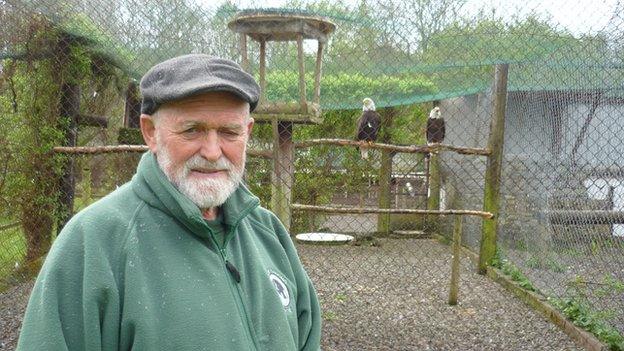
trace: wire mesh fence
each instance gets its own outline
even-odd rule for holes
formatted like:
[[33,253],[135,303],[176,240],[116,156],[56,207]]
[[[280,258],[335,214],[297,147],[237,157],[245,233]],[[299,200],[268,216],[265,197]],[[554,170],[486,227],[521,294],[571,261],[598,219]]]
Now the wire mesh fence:
[[[67,218],[132,179],[143,142],[138,126],[138,81],[151,65],[180,54],[207,53],[235,60],[255,76],[264,90],[249,144],[244,182],[294,235],[305,233],[350,235],[354,239],[345,245],[319,246],[297,241],[300,256],[320,294],[324,323],[324,349],[528,349],[574,349],[570,340],[475,270],[475,262],[462,253],[459,305],[454,311],[447,308],[455,215],[426,215],[409,210],[464,210],[489,212],[484,197],[491,145],[495,65],[509,65],[497,215],[496,255],[487,263],[502,269],[524,287],[548,298],[548,302],[615,349],[624,349],[624,159],[624,84],[624,9],[619,1],[564,3],[560,2],[432,1],[305,1],[283,2],[165,0],[157,3],[142,0],[90,1],[0,1],[0,161],[0,286],[6,293],[31,278]],[[373,99],[381,123],[374,144],[356,143],[356,126],[366,97]],[[462,244],[476,255],[482,252],[483,216],[463,215]],[[443,140],[428,140],[430,110],[437,106],[444,124]],[[93,147],[89,155],[52,151],[60,147]],[[101,147],[133,144],[121,153]]]

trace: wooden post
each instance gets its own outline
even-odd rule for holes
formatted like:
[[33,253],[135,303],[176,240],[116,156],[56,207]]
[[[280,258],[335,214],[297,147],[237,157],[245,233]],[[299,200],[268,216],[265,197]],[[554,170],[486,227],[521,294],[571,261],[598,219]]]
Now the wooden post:
[[259,72],[260,90],[261,88],[259,103],[262,104],[266,101],[266,42],[264,39],[260,41],[260,55]]
[[243,69],[249,73],[250,72],[250,68],[247,49],[247,37],[245,33],[241,33],[239,37],[240,39],[239,44],[241,55],[241,65]]
[[291,209],[292,189],[294,178],[294,145],[292,140],[293,126],[293,122],[281,122],[276,119],[272,121],[274,142],[273,151],[272,193],[271,200],[271,208],[287,229],[290,230],[291,222]]
[[136,83],[132,80],[128,85],[126,93],[125,109],[124,118],[124,126],[127,128],[140,128],[141,101],[138,89]]
[[[381,155],[381,159],[379,173],[379,183],[378,208],[391,208],[391,199],[392,163],[394,152],[389,150],[382,150]],[[391,106],[380,111],[381,119],[380,141],[386,143],[391,141],[392,133],[393,121],[397,110]],[[377,232],[381,235],[389,235],[390,231],[390,213],[382,213],[378,215]]]
[[[436,152],[432,152],[428,154],[429,158],[429,174],[428,187],[427,210],[439,210],[440,202],[440,183],[439,160],[439,154]],[[428,231],[433,232],[437,231],[439,228],[440,217],[431,215],[427,217],[426,225]]]
[[299,70],[299,79],[300,101],[302,111],[307,111],[306,85],[305,80],[305,62],[303,44],[303,35],[299,34],[297,37],[298,62]]
[[314,88],[314,93],[313,102],[320,105],[320,81],[322,73],[322,64],[323,46],[323,42],[319,41],[318,43],[318,47],[316,61],[315,75]]
[[455,215],[455,219],[453,236],[452,251],[451,277],[450,282],[449,305],[456,305],[457,303],[459,287],[460,253],[462,228],[462,215]]
[[485,176],[484,195],[484,201],[483,210],[494,214],[493,219],[483,219],[482,232],[478,269],[479,274],[485,274],[487,266],[495,256],[497,245],[497,233],[500,198],[499,200],[504,140],[504,128],[507,96],[508,64],[496,64],[495,70],[494,82],[492,92],[493,96],[492,103],[492,117],[490,127],[490,132],[488,142],[488,148],[491,153],[488,157]]
[[[61,117],[67,119],[68,123],[64,131],[65,135],[64,146],[75,147],[77,142],[77,118],[79,114],[80,98],[80,88],[77,84],[71,83],[65,83],[61,88],[60,111]],[[57,226],[59,232],[73,214],[74,196],[75,188],[74,157],[67,157],[63,165],[63,173],[61,177],[60,192],[60,213]]]

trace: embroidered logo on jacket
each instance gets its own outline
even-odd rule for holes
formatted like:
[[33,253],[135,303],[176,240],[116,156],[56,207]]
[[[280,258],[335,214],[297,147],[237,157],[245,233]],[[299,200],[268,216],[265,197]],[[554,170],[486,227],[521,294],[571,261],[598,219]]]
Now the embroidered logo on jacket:
[[290,295],[287,287],[283,279],[273,272],[269,272],[269,278],[273,285],[281,301],[282,305],[286,308],[290,305]]

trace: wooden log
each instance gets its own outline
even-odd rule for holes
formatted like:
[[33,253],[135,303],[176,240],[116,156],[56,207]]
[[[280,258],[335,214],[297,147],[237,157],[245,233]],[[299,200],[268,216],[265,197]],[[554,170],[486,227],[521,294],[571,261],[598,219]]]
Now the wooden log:
[[305,60],[303,44],[303,35],[299,34],[297,37],[298,67],[299,69],[299,81],[300,103],[303,108],[307,108],[306,86],[305,79]]
[[[441,183],[439,167],[439,155],[435,152],[429,154],[428,196],[427,199],[427,209],[432,210],[439,210],[440,206],[440,193]],[[439,229],[438,218],[433,218],[429,216],[426,222],[427,229],[430,233],[435,232]]]
[[315,72],[314,91],[313,102],[320,105],[320,82],[322,74],[322,63],[323,47],[324,43],[319,41],[318,44]]
[[542,212],[542,213],[552,225],[601,225],[624,224],[624,211],[604,210],[553,210]]
[[126,92],[126,96],[124,116],[124,127],[129,128],[140,128],[141,102],[140,95],[136,83],[132,80],[128,85]]
[[241,65],[244,70],[249,73],[251,73],[250,71],[250,67],[247,48],[247,37],[245,33],[240,33],[239,36],[240,40],[239,42],[239,46],[241,54]]
[[499,196],[500,192],[502,162],[504,139],[504,129],[507,95],[507,85],[509,64],[499,64],[495,66],[495,74],[492,92],[493,94],[491,127],[488,142],[488,149],[492,153],[488,156],[485,176],[484,195],[484,201],[483,210],[494,214],[494,219],[483,220],[478,270],[479,274],[486,274],[486,266],[490,264],[496,253],[499,204],[500,200]]
[[449,305],[456,305],[458,300],[459,284],[460,256],[461,241],[462,227],[462,217],[456,214],[455,219],[453,237],[452,250],[452,254],[451,275],[450,282],[449,301]]
[[274,119],[273,126],[273,135],[274,141],[272,179],[271,186],[272,191],[271,202],[271,208],[280,220],[287,230],[290,230],[291,220],[291,210],[292,188],[294,181],[294,149],[292,139],[293,127],[293,123],[289,122],[279,122]]
[[261,39],[260,44],[260,51],[259,74],[259,78],[260,92],[259,105],[262,105],[266,100],[266,41]]
[[360,207],[338,206],[319,206],[299,204],[293,203],[295,204],[291,204],[291,209],[299,211],[312,211],[324,213],[361,214],[379,213],[398,214],[442,215],[467,215],[485,218],[493,218],[493,214],[491,213],[481,211],[456,209],[448,210],[433,210],[411,209],[399,209]]
[[357,141],[346,139],[313,139],[295,143],[295,148],[304,148],[321,145],[352,146],[359,146],[363,145],[369,147],[369,148],[387,150],[399,153],[422,153],[424,154],[436,151],[452,151],[460,154],[486,156],[490,155],[490,151],[488,149],[476,148],[460,147],[443,144],[419,145],[398,145],[382,143],[373,143],[369,144],[366,142]]
[[270,41],[291,41],[296,40],[298,36],[302,36],[307,39],[315,39],[322,42],[327,42],[330,34],[335,30],[335,24],[331,22],[325,17],[305,14],[281,13],[264,13],[260,11],[256,13],[247,13],[236,16],[228,25],[230,29],[238,33],[245,33],[250,36],[253,40],[259,41],[263,40]]
[[17,222],[10,223],[2,225],[0,225],[0,231],[1,231],[13,228],[21,225],[21,221],[17,221]]
[[107,117],[92,115],[79,114],[77,117],[77,124],[81,126],[89,126],[94,127],[107,128],[108,126],[108,119]]
[[[79,114],[81,93],[80,86],[74,83],[67,83],[62,85],[61,89],[60,110],[61,117],[69,120],[64,131],[65,135],[64,146],[69,147],[74,147],[77,142],[77,119]],[[63,171],[60,180],[60,187],[59,214],[57,226],[59,232],[62,228],[73,215],[75,182],[74,158],[68,158],[63,161]]]
[[[107,145],[105,146],[93,146],[71,147],[63,147],[59,146],[53,148],[53,152],[65,154],[96,154],[113,153],[136,152],[142,153],[147,151],[148,147],[145,145]],[[272,151],[247,149],[247,156],[256,157],[271,159],[272,157]]]
[[[378,182],[379,182],[378,207],[386,209],[391,208],[392,192],[392,167],[393,151],[386,149],[382,149],[380,162]],[[391,141],[393,129],[394,120],[397,114],[396,109],[392,107],[380,109],[381,127],[379,138],[380,141],[387,143]],[[379,213],[377,221],[377,232],[381,235],[386,236],[390,234],[390,213]]]

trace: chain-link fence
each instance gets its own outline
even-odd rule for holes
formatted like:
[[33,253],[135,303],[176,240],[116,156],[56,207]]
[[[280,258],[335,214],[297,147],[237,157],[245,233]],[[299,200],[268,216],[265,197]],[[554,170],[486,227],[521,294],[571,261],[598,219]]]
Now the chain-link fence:
[[[461,256],[459,306],[448,307],[454,219],[451,210],[476,211],[462,218],[462,244],[476,255],[482,253],[487,212],[494,212],[496,253],[487,260],[525,288],[544,297],[575,323],[590,331],[614,349],[624,349],[624,138],[624,9],[619,1],[592,2],[431,0],[329,2],[317,0],[268,3],[258,1],[126,0],[104,1],[0,1],[0,203],[0,275],[3,346],[14,345],[20,315],[33,277],[53,239],[68,217],[131,179],[144,144],[138,128],[138,80],[151,65],[179,54],[208,53],[235,60],[253,74],[264,89],[248,151],[245,183],[286,225],[297,242],[299,254],[318,291],[323,306],[323,349],[555,349],[568,350],[576,347],[566,335],[486,277],[475,272],[476,264],[465,251]],[[365,97],[372,98],[381,119],[374,145],[354,141]],[[305,232],[317,239],[349,234],[354,239],[343,245],[311,245],[294,237]],[[495,100],[494,77],[496,65],[509,65],[505,100]],[[498,144],[491,139],[496,102],[505,102],[503,141]],[[446,128],[441,140],[431,140],[430,111],[437,105]],[[494,149],[502,150],[502,173],[491,182],[485,179]],[[498,202],[484,201],[484,194],[499,184]],[[113,152],[103,146],[133,145]],[[81,146],[83,154],[67,152]]]

